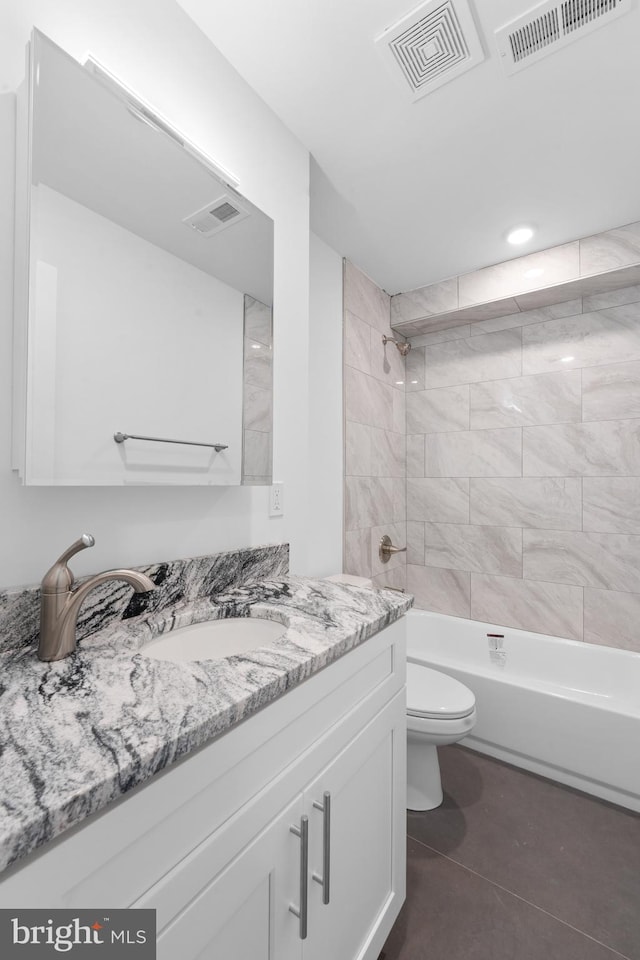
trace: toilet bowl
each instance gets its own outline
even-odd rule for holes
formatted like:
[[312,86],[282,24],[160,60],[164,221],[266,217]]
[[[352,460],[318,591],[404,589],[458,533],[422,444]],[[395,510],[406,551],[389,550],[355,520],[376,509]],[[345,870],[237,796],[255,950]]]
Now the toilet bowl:
[[408,662],[407,667],[407,807],[411,810],[421,811],[433,809],[442,803],[443,798],[437,746],[454,743],[468,735],[475,725],[476,715],[474,694],[464,684],[444,674],[417,663]]
[[[471,690],[455,679],[418,663],[407,662],[407,806],[409,810],[424,811],[436,808],[442,803],[443,797],[437,747],[457,742],[470,733],[476,722],[475,697]],[[336,574],[325,578],[326,580],[371,589],[374,585],[372,579],[344,574]]]

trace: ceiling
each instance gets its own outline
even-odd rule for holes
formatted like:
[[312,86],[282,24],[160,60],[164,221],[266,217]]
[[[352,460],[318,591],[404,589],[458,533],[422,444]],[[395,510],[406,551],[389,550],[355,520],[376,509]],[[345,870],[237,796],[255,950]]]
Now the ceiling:
[[[312,229],[391,294],[397,293],[640,219],[640,54],[640,12],[638,0],[621,0],[633,5],[629,13],[510,77],[502,72],[493,31],[536,6],[536,0],[469,0],[487,59],[414,103],[378,55],[373,39],[416,6],[411,0],[207,0],[177,0],[209,38],[311,152]],[[538,227],[533,240],[517,249],[505,243],[507,229],[524,221]]]

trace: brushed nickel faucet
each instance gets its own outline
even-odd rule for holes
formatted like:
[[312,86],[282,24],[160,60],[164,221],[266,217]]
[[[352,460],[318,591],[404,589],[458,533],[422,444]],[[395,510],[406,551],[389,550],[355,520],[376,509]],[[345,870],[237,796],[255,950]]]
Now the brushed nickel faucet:
[[387,563],[390,559],[392,555],[403,552],[407,550],[406,546],[402,548],[398,547],[393,544],[389,535],[385,534],[381,539],[379,543],[379,558],[383,563]]
[[54,661],[62,659],[76,650],[76,625],[80,607],[89,592],[99,584],[113,580],[122,580],[130,584],[137,593],[156,590],[156,585],[145,575],[132,570],[122,569],[109,570],[91,577],[74,590],[74,575],[67,565],[69,559],[83,549],[94,546],[95,540],[91,534],[84,534],[69,547],[46,573],[41,584],[41,612],[38,657],[44,661]]

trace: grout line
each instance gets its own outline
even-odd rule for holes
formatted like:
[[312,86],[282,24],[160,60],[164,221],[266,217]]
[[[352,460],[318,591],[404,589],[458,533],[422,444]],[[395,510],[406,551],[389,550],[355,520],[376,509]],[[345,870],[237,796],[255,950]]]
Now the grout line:
[[511,890],[468,867],[464,864],[444,854],[408,833],[408,838],[434,853],[438,856],[457,866],[497,888],[576,932],[582,936],[603,947],[622,960],[632,960],[632,959],[594,937],[576,927],[547,910],[530,901]]

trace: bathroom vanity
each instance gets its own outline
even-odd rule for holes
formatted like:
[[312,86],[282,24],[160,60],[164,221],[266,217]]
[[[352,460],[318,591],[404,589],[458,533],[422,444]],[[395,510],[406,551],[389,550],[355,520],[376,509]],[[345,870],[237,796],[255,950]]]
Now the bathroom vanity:
[[[158,958],[274,958],[377,958],[405,896],[405,647],[403,614],[412,601],[402,595],[291,577],[247,585],[175,608],[109,625],[81,642],[76,655],[56,664],[38,663],[24,647],[6,662],[15,742],[31,724],[35,751],[29,760],[30,789],[19,777],[5,779],[3,800],[20,804],[21,816],[0,820],[0,851],[4,864],[14,861],[0,877],[0,907],[151,907],[157,910]],[[267,616],[283,624],[283,637],[254,651],[220,660],[179,663],[155,661],[139,651],[167,627],[230,614]],[[20,720],[18,704],[28,704],[29,718]],[[90,730],[91,744],[78,740]]]

